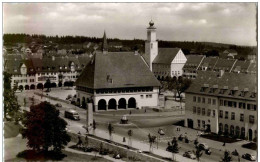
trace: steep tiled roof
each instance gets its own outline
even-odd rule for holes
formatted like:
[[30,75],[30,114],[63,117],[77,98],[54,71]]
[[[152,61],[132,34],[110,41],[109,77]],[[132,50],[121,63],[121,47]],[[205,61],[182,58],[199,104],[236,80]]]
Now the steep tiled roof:
[[248,69],[250,65],[250,61],[243,61],[240,60],[236,61],[236,62],[232,70],[232,72],[236,72],[240,71],[241,72],[245,72],[243,73],[247,72]]
[[[160,86],[160,84],[153,74],[146,65],[139,55],[135,55],[134,53],[124,53],[126,54],[118,53],[111,53],[106,54],[96,53],[93,58],[86,67],[81,74],[77,80],[75,85],[94,89],[109,88],[137,87]],[[107,80],[112,78],[112,83]]]
[[219,58],[217,57],[208,57],[204,58],[201,64],[199,69],[201,69],[202,65],[204,67],[208,67],[207,68],[212,70],[213,68],[216,64]]
[[175,57],[179,51],[180,50],[182,49],[178,48],[159,48],[158,50],[158,54],[154,60],[153,63],[169,64],[170,64]]
[[251,63],[248,69],[248,73],[255,74],[256,74],[257,70],[257,64],[255,63]]
[[25,60],[19,59],[15,60],[6,60],[5,65],[4,63],[4,67],[5,71],[6,71],[11,74],[16,75],[20,75],[21,73],[20,69],[23,64],[25,64],[27,68],[27,73],[30,74],[35,74],[35,70],[33,66],[32,60],[30,59]]
[[201,55],[187,55],[186,58],[187,56],[187,60],[183,68],[183,69],[196,68],[198,67],[202,60],[205,56]]
[[214,70],[221,70],[219,69],[224,70],[229,70],[227,71],[231,70],[231,69],[233,66],[236,60],[234,59],[227,59],[219,58],[214,68]]
[[[253,97],[251,96],[253,92],[256,92],[257,86],[257,80],[256,75],[241,73],[227,73],[225,72],[222,77],[219,77],[219,73],[218,72],[206,71],[208,72],[203,71],[199,71],[198,74],[197,78],[193,81],[191,85],[186,92],[187,93],[205,94],[206,95],[218,96],[234,98],[246,99],[255,101],[258,97]],[[241,91],[247,91],[244,96],[242,94],[241,96]],[[229,94],[231,90],[235,90],[233,95]],[[227,89],[222,93],[221,94],[221,89]],[[215,88],[213,92],[212,88]]]

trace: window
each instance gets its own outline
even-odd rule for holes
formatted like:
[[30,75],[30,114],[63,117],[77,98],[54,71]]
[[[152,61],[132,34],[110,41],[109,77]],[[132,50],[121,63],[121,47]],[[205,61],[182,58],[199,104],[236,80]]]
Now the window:
[[235,112],[232,112],[231,115],[231,120],[235,120]]
[[254,116],[253,115],[249,115],[249,123],[254,124]]
[[205,108],[202,108],[202,115],[205,115]]
[[200,115],[200,107],[198,107],[197,110],[198,115]]
[[201,98],[199,96],[198,98],[198,103],[200,103],[201,102]]
[[215,117],[215,110],[213,110],[213,112],[212,116]]
[[193,102],[196,102],[196,96],[193,96]]
[[210,116],[211,112],[210,108],[209,110],[208,108],[207,116]]
[[228,101],[224,100],[224,106],[227,106],[228,105]]
[[223,106],[223,102],[224,103],[222,99],[220,99],[220,106]]
[[237,102],[233,102],[233,107],[236,108],[237,106]]
[[213,99],[213,105],[216,105],[216,99]]
[[200,128],[200,120],[198,120],[198,128]]
[[223,118],[223,111],[221,109],[219,112],[219,117],[222,118]]
[[193,110],[194,115],[196,112],[196,107],[194,105]]
[[211,98],[208,98],[208,104],[211,104]]
[[241,108],[245,109],[246,105],[245,103],[239,102],[239,108]]
[[228,107],[232,107],[232,101],[228,101]]
[[225,119],[228,119],[228,111],[225,111]]
[[240,114],[240,121],[242,121],[243,123],[244,119],[244,114]]
[[202,103],[205,103],[205,98],[203,96],[202,101]]
[[202,127],[205,128],[205,121],[202,121]]

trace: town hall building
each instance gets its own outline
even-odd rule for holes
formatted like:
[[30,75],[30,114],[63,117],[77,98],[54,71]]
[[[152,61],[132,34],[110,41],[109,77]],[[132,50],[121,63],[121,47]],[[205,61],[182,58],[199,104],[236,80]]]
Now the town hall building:
[[87,100],[92,100],[94,107],[94,111],[102,111],[128,109],[134,108],[153,107],[157,107],[159,102],[158,98],[160,83],[149,69],[149,68],[139,53],[135,52],[108,52],[108,46],[105,33],[104,32],[102,51],[95,53],[91,60],[86,66],[79,77],[76,82],[76,86],[77,100],[83,107],[86,106]]

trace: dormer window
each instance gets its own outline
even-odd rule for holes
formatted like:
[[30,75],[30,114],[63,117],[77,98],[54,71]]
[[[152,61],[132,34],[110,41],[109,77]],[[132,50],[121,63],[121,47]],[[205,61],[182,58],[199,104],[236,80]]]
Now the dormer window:
[[245,95],[245,91],[241,91],[240,95],[238,96],[244,97]]
[[60,66],[59,69],[62,69],[62,66]]
[[214,93],[215,89],[214,91],[214,88],[210,88],[209,93]]
[[234,90],[230,90],[230,91],[229,95],[234,96],[234,95],[236,91]]
[[17,69],[14,69],[14,72],[17,72]]
[[33,70],[31,67],[30,71],[32,72]]
[[66,69],[67,69],[66,65],[65,68]]
[[252,92],[250,96],[251,98],[255,98],[256,96],[256,92]]
[[219,94],[224,94],[225,93],[225,89],[220,89]]

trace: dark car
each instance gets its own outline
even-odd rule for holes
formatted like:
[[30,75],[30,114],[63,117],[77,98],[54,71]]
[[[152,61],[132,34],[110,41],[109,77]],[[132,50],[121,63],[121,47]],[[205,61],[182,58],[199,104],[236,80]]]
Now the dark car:
[[243,153],[242,158],[252,161],[255,161],[256,160],[256,156],[252,155],[248,153],[244,154]]
[[208,150],[209,148],[207,144],[205,143],[201,143],[197,146],[202,150]]
[[56,103],[55,106],[57,107],[61,107],[63,106],[59,103]]
[[175,153],[179,153],[179,151],[178,150],[174,150],[172,146],[168,146],[166,149],[166,151]]

